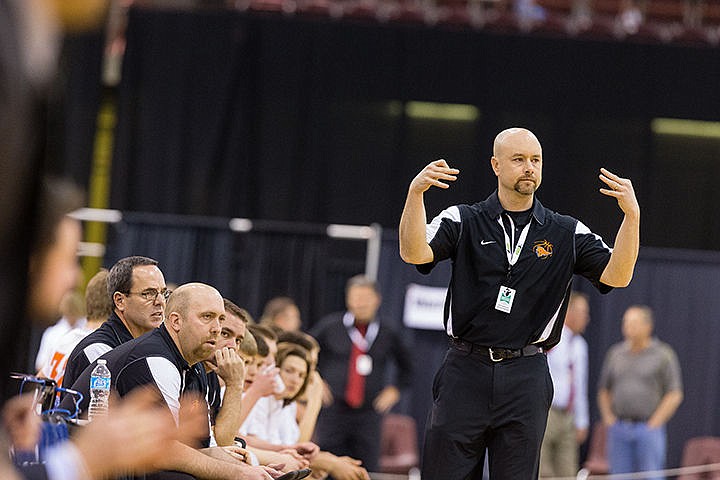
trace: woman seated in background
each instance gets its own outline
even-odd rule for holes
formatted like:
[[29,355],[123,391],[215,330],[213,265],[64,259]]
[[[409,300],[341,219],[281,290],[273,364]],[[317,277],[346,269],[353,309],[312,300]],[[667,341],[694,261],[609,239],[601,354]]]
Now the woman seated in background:
[[347,457],[339,457],[329,452],[320,451],[318,446],[311,442],[300,442],[300,431],[296,399],[305,392],[312,373],[308,351],[299,346],[288,342],[278,346],[276,361],[281,379],[285,387],[283,391],[266,396],[258,400],[247,418],[241,427],[240,432],[247,440],[249,446],[278,451],[293,448],[310,461],[314,478],[323,478],[329,474],[336,480],[355,480],[359,478],[370,480],[369,476],[358,460]]

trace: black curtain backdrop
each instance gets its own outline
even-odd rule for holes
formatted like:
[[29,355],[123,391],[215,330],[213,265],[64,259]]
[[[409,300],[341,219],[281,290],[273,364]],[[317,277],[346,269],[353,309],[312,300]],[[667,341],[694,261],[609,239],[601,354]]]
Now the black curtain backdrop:
[[64,176],[83,186],[88,185],[92,163],[98,110],[103,91],[101,76],[105,37],[105,31],[92,31],[85,33],[73,33],[64,36],[57,77],[48,105],[48,149],[47,170],[54,174]]
[[[396,226],[409,180],[428,162],[442,156],[461,170],[461,177],[449,191],[428,196],[430,212],[447,204],[476,201],[491,191],[496,181],[489,167],[492,139],[501,128],[524,125],[536,132],[544,145],[545,175],[540,197],[546,205],[583,218],[590,227],[607,237],[613,235],[621,218],[615,203],[599,194],[598,170],[602,165],[632,179],[644,210],[643,243],[649,246],[707,249],[707,239],[720,235],[720,222],[711,216],[688,215],[688,207],[720,201],[720,191],[714,187],[720,143],[711,139],[702,157],[689,149],[684,138],[654,136],[650,121],[657,116],[718,120],[720,59],[716,49],[490,34],[485,32],[250,15],[232,11],[179,12],[131,10],[122,83],[119,90],[119,120],[113,166],[112,206],[124,210],[304,221]],[[403,107],[407,101],[466,103],[479,108],[479,118],[469,121],[428,119],[406,115]]]
[[104,263],[108,269],[119,259],[131,255],[144,255],[158,260],[166,280],[179,285],[188,282],[202,282],[215,286],[222,294],[247,310],[258,320],[267,301],[276,296],[290,296],[296,300],[301,311],[304,327],[309,328],[321,315],[344,308],[344,283],[348,278],[365,270],[366,241],[336,239],[328,237],[324,226],[265,221],[254,222],[254,230],[246,233],[231,232],[228,227],[228,218],[187,217],[164,214],[125,213],[122,222],[113,226]]

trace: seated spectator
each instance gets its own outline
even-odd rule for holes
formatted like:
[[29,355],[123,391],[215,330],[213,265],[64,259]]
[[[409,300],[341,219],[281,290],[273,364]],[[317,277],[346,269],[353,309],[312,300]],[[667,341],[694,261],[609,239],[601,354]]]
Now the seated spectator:
[[47,328],[43,333],[35,362],[37,372],[46,365],[59,344],[62,337],[72,330],[83,327],[86,322],[86,313],[85,302],[80,293],[74,290],[65,294],[60,304],[60,313],[62,316],[57,323]]
[[307,351],[296,345],[287,343],[278,347],[277,362],[285,390],[260,398],[241,428],[241,434],[245,434],[249,445],[276,451],[292,448],[309,460],[315,478],[321,478],[329,473],[335,480],[369,479],[369,475],[357,460],[346,457],[338,457],[329,452],[321,451],[313,442],[300,442],[300,429],[298,424],[296,400],[307,387],[310,364]]
[[88,283],[85,294],[85,307],[87,314],[87,321],[84,326],[74,328],[68,332],[58,341],[58,345],[50,355],[47,362],[39,371],[38,376],[52,379],[61,386],[68,357],[78,343],[84,338],[102,325],[108,318],[112,310],[112,305],[107,294],[107,270],[102,269],[93,276]]
[[[168,300],[166,320],[161,326],[148,334],[125,343],[102,356],[111,372],[114,390],[122,396],[126,395],[138,386],[149,385],[162,392],[164,402],[178,425],[185,413],[180,411],[180,400],[185,393],[195,391],[207,393],[207,380],[204,370],[198,363],[208,358],[215,349],[221,329],[220,320],[225,314],[223,299],[217,290],[210,286],[198,283],[190,283],[179,287]],[[269,467],[254,467],[244,463],[246,451],[232,447],[214,447],[197,450],[179,442],[172,442],[168,447],[167,456],[155,465],[159,469],[178,471],[202,478],[233,479],[266,479],[278,477],[281,473]],[[85,369],[72,387],[89,397],[89,378],[96,361]],[[201,407],[196,403],[192,408],[201,408],[208,417],[207,403],[203,402]],[[86,400],[80,407],[86,411]],[[205,444],[209,444],[209,432]],[[242,462],[233,452],[242,457]]]
[[[225,315],[220,318],[221,331],[213,352],[203,362],[208,382],[208,392],[207,399],[210,410],[211,425],[213,426],[210,445],[229,446],[234,444],[234,439],[237,431],[242,422],[239,416],[242,403],[242,395],[246,366],[244,359],[238,353],[238,348],[247,336],[246,329],[247,320],[242,314],[241,309],[229,300],[224,299]],[[223,403],[221,385],[226,395],[227,401]]]
[[296,400],[297,406],[301,441],[308,441],[313,438],[318,416],[323,403],[332,403],[332,394],[317,369],[317,364],[320,348],[318,343],[310,334],[300,331],[278,333],[278,346],[288,343],[299,345],[309,352],[310,370],[308,385],[304,393]]
[[109,271],[107,278],[107,288],[109,297],[113,305],[113,310],[107,322],[79,342],[68,358],[62,386],[70,387],[84,369],[102,355],[110,350],[159,326],[163,319],[166,299],[170,292],[166,287],[165,280],[156,260],[140,256],[132,256],[118,260]]
[[547,16],[545,9],[534,0],[514,0],[513,5],[514,12],[521,22],[541,22],[545,20]]
[[[257,372],[257,366],[262,360],[258,354],[257,343],[251,333],[247,332],[239,348],[240,355],[245,362],[246,370],[246,387],[255,384],[254,392],[258,392],[261,388],[265,389],[257,396],[251,396],[250,401],[244,396],[243,400],[240,424],[243,423],[258,398],[272,394],[275,388],[275,371],[262,375],[260,380],[256,383],[254,382]],[[297,470],[309,466],[309,462],[294,449],[288,449],[276,451],[262,449],[251,446],[246,447],[254,457],[258,464],[268,465],[273,464],[285,464],[283,471]],[[267,356],[267,346],[264,344],[264,350]]]
[[[300,347],[290,344],[286,344],[279,348],[277,359],[285,389],[259,399],[249,416],[243,424],[242,430],[248,435],[258,437],[258,440],[249,440],[249,444],[266,445],[264,441],[274,445],[290,445],[296,443],[299,437],[299,428],[297,422],[297,406],[295,399],[303,393],[307,385],[309,366],[308,353]],[[314,444],[307,447],[317,453],[318,448]]]
[[307,350],[309,354],[309,358],[311,362],[317,362],[317,357],[320,350],[319,344],[315,338],[309,334],[298,330],[293,331],[285,331],[278,333],[278,344],[283,343],[290,343],[298,345]]
[[289,297],[275,297],[267,302],[263,311],[260,323],[271,328],[276,328],[280,331],[298,331],[301,327],[302,323],[299,309],[293,299]]
[[272,363],[274,364],[274,360],[276,356],[277,352],[278,335],[273,329],[264,324],[257,324],[255,325],[249,325],[248,329],[253,335],[257,342],[259,337],[263,339],[269,350],[270,355],[269,359],[272,359]]
[[253,358],[252,362],[248,364],[245,378],[242,411],[242,421],[244,422],[247,417],[254,406],[259,399],[273,394],[277,388],[280,389],[281,385],[277,380],[279,377],[279,370],[275,365],[275,358],[271,355],[269,347],[265,337],[261,333],[263,329],[257,329],[255,325],[250,325],[248,328],[248,337],[252,338],[254,342],[255,348],[253,349],[244,342],[241,348],[243,355],[248,355],[252,354]]

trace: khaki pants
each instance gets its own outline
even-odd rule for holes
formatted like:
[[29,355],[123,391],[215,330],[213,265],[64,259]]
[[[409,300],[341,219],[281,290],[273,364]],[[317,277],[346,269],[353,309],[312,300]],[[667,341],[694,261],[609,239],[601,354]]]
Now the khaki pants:
[[555,409],[550,409],[547,426],[541,449],[540,468],[540,477],[571,477],[577,474],[579,467],[579,456],[574,423],[572,414]]

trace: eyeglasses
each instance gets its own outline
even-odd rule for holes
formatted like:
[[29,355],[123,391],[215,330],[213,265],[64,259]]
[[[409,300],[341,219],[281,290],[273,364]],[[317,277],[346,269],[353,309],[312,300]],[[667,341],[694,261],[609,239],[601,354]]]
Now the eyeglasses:
[[138,295],[147,301],[154,301],[160,294],[166,300],[168,299],[172,292],[170,289],[164,288],[160,290],[155,288],[149,288],[139,292],[127,292],[127,295]]

